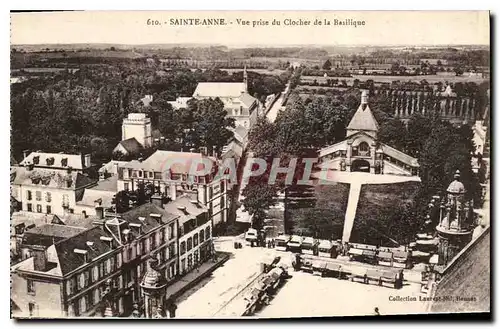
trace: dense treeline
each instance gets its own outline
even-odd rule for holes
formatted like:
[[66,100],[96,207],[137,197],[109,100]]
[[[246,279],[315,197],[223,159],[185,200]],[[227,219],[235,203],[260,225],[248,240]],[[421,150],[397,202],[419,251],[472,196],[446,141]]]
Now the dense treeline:
[[[58,152],[91,152],[96,161],[105,161],[111,157],[111,151],[121,139],[121,126],[123,118],[130,112],[147,112],[152,114],[154,122],[161,134],[174,139],[176,130],[170,130],[169,125],[157,126],[160,121],[168,121],[165,117],[171,116],[173,111],[167,101],[175,100],[179,96],[191,97],[199,81],[243,81],[242,71],[231,74],[218,70],[194,71],[183,69],[158,72],[155,68],[136,63],[129,65],[109,65],[83,66],[76,72],[63,71],[51,76],[44,76],[11,85],[11,145],[14,156],[19,158],[24,149],[31,149]],[[259,99],[264,99],[267,95],[281,91],[288,77],[286,72],[282,77],[265,75],[249,72],[249,92]],[[153,102],[147,109],[140,100],[146,95],[153,95]],[[171,125],[176,126],[180,122],[170,121]]]

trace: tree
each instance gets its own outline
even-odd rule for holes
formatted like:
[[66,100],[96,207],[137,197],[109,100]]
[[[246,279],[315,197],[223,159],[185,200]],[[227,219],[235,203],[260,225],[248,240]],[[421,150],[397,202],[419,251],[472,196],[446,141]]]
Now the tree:
[[389,145],[404,152],[407,144],[408,135],[407,130],[405,124],[401,120],[397,118],[390,119],[392,120],[387,121],[380,126],[378,133],[378,137],[380,141]]
[[277,189],[275,185],[269,184],[268,178],[265,174],[257,177],[252,177],[241,194],[244,196],[243,203],[245,210],[251,215],[253,215],[253,227],[259,229],[263,227],[264,220],[266,216],[266,212],[270,207],[276,203]]
[[331,70],[332,66],[332,64],[328,58],[324,63],[322,67],[324,69],[322,70],[327,70],[327,71]]

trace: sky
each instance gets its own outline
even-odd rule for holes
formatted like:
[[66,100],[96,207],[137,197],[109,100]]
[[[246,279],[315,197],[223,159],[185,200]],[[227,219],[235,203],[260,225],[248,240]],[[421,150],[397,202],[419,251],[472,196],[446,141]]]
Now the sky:
[[[270,45],[470,45],[489,45],[489,15],[488,11],[314,11],[170,11],[84,11],[76,12],[31,13],[11,13],[11,44],[52,44],[93,43],[130,44],[208,43],[233,46]],[[175,18],[223,18],[229,23],[225,26],[173,26],[167,23]],[[335,18],[340,21],[350,20],[366,22],[364,26],[333,26]],[[285,19],[311,21],[309,26],[284,26]],[[329,20],[333,25],[312,25],[316,18],[320,21]],[[147,25],[148,19],[161,21],[161,26]],[[268,26],[252,26],[253,21],[270,22]],[[238,19],[250,21],[250,26],[239,25]],[[281,26],[271,25],[273,19],[280,21]]]

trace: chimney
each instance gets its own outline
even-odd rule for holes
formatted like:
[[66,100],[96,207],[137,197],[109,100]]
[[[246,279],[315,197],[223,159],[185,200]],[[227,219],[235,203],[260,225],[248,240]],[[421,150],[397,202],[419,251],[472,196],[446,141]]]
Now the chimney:
[[104,219],[104,209],[99,203],[99,205],[95,207],[95,210],[97,219],[101,220]]
[[72,251],[75,253],[83,255],[84,260],[84,264],[85,263],[89,262],[88,251],[86,250],[84,250],[76,248]]
[[158,207],[163,209],[163,199],[162,195],[158,194],[155,194],[151,196],[150,202]]
[[160,224],[162,224],[161,217],[162,219],[162,215],[160,214],[155,213],[151,213],[150,216],[150,217],[155,219]]
[[142,235],[142,223],[130,223],[129,226],[137,230],[138,234],[141,235]]
[[113,246],[113,238],[105,236],[101,236],[100,239],[100,240],[105,242],[108,243],[109,247],[112,248]]
[[24,150],[23,151],[23,159],[24,159],[32,152],[28,149]]
[[37,245],[33,245],[32,248],[33,255],[34,261],[34,270],[37,271],[45,272],[47,269],[48,262],[47,258],[46,247],[45,246]]

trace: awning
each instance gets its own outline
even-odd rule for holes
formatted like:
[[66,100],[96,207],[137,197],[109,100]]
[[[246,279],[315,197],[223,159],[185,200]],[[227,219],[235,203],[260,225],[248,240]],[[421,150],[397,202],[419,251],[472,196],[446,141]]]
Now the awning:
[[348,253],[354,255],[363,255],[363,250],[354,248],[350,248]]
[[363,250],[362,254],[363,256],[374,257],[376,254],[376,252],[372,250]]
[[379,252],[378,257],[384,259],[392,259],[393,254],[391,252],[387,252],[381,251],[383,252]]

